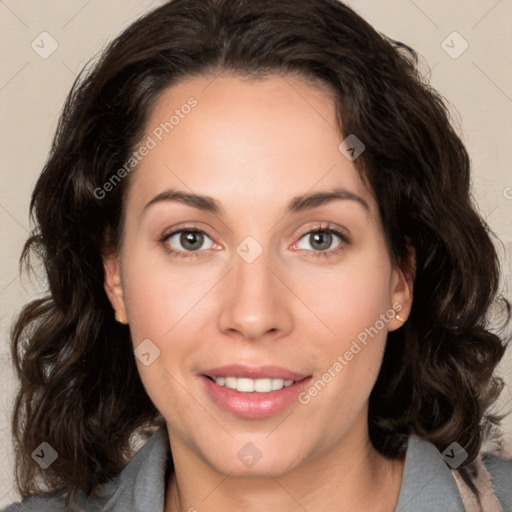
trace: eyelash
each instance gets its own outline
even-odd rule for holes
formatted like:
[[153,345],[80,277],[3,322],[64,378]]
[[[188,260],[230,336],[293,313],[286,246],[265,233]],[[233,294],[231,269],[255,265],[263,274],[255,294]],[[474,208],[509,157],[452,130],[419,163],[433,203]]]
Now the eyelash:
[[[335,235],[340,238],[341,242],[338,248],[332,250],[320,251],[307,251],[312,253],[311,257],[331,257],[336,255],[346,247],[344,246],[350,244],[350,240],[347,234],[337,229],[329,223],[315,227],[300,234],[299,240],[305,236],[317,233],[330,233]],[[206,251],[182,251],[171,248],[167,242],[169,238],[176,234],[184,232],[200,233],[207,236],[212,239],[208,232],[197,228],[194,226],[186,226],[163,235],[159,240],[159,243],[163,246],[164,250],[170,255],[177,258],[183,259],[200,258],[204,255],[199,254]]]

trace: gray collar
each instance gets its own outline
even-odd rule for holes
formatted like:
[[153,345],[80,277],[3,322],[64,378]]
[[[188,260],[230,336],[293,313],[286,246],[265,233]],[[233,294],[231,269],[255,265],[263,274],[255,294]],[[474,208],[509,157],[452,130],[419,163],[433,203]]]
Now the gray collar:
[[[125,512],[129,510],[135,512],[163,512],[166,487],[165,477],[170,451],[167,429],[160,429],[142,447],[118,476],[103,486],[101,495],[93,500],[82,494],[75,497],[77,509],[86,511],[99,510],[106,512]],[[457,486],[448,467],[434,444],[410,435],[407,448],[403,478],[398,501],[395,512],[431,512],[436,509],[444,512],[461,512],[465,511]]]
[[449,469],[438,449],[431,443],[415,436],[409,436],[403,478],[398,501],[395,512],[428,512],[440,510],[444,512],[466,512],[462,501],[460,493]]

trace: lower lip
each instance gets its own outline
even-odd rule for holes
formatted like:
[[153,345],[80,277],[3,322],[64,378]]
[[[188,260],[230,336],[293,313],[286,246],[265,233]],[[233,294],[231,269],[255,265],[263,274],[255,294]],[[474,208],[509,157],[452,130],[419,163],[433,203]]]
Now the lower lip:
[[289,407],[292,403],[297,401],[297,396],[301,392],[311,379],[311,376],[282,389],[265,393],[255,392],[240,392],[217,384],[206,376],[200,376],[204,382],[208,393],[215,403],[228,412],[240,417],[255,419],[269,417],[277,414]]

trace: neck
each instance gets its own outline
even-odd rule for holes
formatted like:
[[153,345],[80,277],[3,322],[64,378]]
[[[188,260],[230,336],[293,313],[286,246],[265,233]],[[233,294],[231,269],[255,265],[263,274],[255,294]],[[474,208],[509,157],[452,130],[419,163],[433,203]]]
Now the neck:
[[249,512],[261,512],[273,509],[288,512],[300,510],[327,510],[393,512],[397,503],[403,474],[404,460],[390,460],[381,455],[374,449],[367,435],[354,439],[343,439],[329,451],[306,459],[298,468],[283,474],[275,475],[269,470],[266,477],[242,477],[221,474],[190,453],[173,450],[175,467],[168,484],[165,503],[165,512],[211,512],[222,510],[226,512],[243,510]]

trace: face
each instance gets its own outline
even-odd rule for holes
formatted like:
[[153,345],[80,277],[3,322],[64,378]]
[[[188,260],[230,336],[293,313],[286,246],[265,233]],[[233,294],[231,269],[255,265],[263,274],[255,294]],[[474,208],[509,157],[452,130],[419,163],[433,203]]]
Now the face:
[[375,199],[359,177],[353,162],[338,148],[342,140],[336,128],[334,102],[329,94],[296,78],[275,76],[256,81],[227,76],[188,79],[164,91],[153,109],[139,146],[148,148],[133,174],[127,196],[123,243],[120,254],[105,258],[105,287],[117,315],[128,320],[139,370],[146,392],[167,421],[172,449],[224,474],[278,475],[296,469],[329,453],[345,450],[367,440],[367,402],[381,365],[387,332],[402,326],[395,313],[406,319],[411,302],[411,283],[391,264]]

